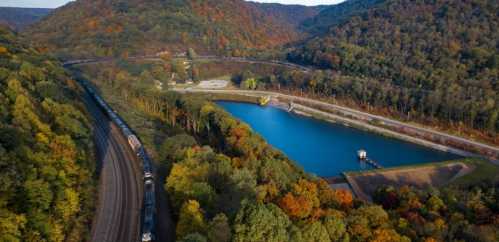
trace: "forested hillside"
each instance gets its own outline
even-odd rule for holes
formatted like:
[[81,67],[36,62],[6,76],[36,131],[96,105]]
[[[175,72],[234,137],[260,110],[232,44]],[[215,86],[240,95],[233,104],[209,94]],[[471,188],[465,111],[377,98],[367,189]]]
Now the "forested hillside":
[[313,17],[307,19],[303,19],[299,26],[302,31],[308,32],[314,34],[322,34],[327,31],[331,27],[337,25],[349,20],[351,17],[359,15],[385,2],[387,0],[346,0],[344,2],[330,6],[324,7],[320,13]]
[[24,8],[4,7],[0,7],[0,23],[4,24],[16,30],[20,30],[33,23],[39,20],[43,17],[49,14],[53,9],[33,8]]
[[94,186],[92,177],[95,169],[91,135],[91,127],[83,106],[76,91],[77,83],[68,76],[56,60],[41,55],[32,49],[19,44],[16,36],[4,28],[0,28],[0,241],[76,241],[85,240],[92,214]]
[[146,144],[167,174],[164,188],[168,193],[173,206],[176,228],[177,241],[208,241],[212,242],[247,241],[297,241],[397,241],[497,241],[499,228],[499,178],[496,167],[488,162],[478,169],[479,176],[471,174],[455,181],[444,189],[425,191],[404,187],[400,189],[382,188],[376,193],[374,205],[355,200],[350,193],[344,190],[334,190],[323,180],[306,174],[283,154],[273,148],[247,125],[236,119],[202,95],[182,95],[174,92],[158,91],[150,81],[145,79],[143,73],[161,67],[153,65],[128,66],[123,64],[114,64],[82,67],[83,72],[97,84],[105,97],[113,103],[113,107],[123,114],[142,138],[148,140]]
[[214,53],[232,55],[245,55],[254,50],[269,49],[295,39],[297,36],[294,30],[281,25],[271,17],[267,16],[255,6],[240,0],[210,0],[204,1],[188,0],[184,1],[174,0],[152,0],[148,1],[140,0],[127,1],[115,0],[78,0],[57,10],[43,21],[29,29],[26,34],[42,46],[56,53],[75,57],[88,56],[136,55],[141,54],[153,54],[162,50],[169,50],[174,53],[186,51],[190,46],[200,53]]
[[[290,60],[332,70],[336,73],[336,78],[329,75],[317,77],[310,82],[296,85],[322,95],[337,96],[345,96],[353,99],[359,104],[396,110],[406,117],[430,120],[438,119],[453,124],[461,124],[472,128],[490,132],[493,136],[499,129],[499,87],[498,83],[499,69],[499,30],[499,2],[494,0],[445,0],[441,1],[427,0],[422,1],[394,0],[381,5],[363,14],[333,28],[323,37],[317,37],[288,54]],[[341,78],[338,74],[353,76],[353,78]]]
[[248,4],[252,4],[261,10],[264,14],[273,18],[280,23],[284,25],[290,25],[294,28],[298,28],[302,23],[304,21],[312,18],[318,15],[320,11],[327,8],[327,5],[317,6],[289,5],[284,4],[272,3],[264,3],[248,2]]

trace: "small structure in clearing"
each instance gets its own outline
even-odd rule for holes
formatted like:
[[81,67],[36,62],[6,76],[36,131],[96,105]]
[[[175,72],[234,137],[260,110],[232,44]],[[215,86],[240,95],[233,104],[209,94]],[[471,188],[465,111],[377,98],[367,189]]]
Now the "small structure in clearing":
[[265,106],[270,102],[271,98],[268,96],[262,96],[264,97],[260,97],[258,101],[260,106]]
[[361,149],[362,150],[357,151],[358,157],[360,160],[365,160],[367,157],[367,152],[365,150]]
[[227,87],[227,86],[229,83],[228,81],[224,80],[204,80],[199,83],[197,87],[199,88],[206,89],[221,89]]
[[158,80],[154,80],[155,87],[159,90],[163,90],[163,84],[162,82]]

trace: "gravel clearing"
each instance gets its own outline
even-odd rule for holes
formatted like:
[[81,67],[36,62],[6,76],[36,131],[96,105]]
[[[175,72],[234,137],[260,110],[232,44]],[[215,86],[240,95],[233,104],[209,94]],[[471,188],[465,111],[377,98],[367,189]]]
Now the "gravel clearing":
[[421,189],[425,189],[431,187],[439,187],[447,184],[456,178],[472,172],[475,167],[459,162],[445,165],[441,165],[432,164],[425,166],[394,169],[379,170],[375,170],[367,172],[351,174],[347,174],[346,177],[356,195],[360,198],[366,200],[371,200],[371,197],[375,192],[377,188],[384,185],[399,188],[406,185]]
[[197,88],[208,89],[220,89],[224,88],[228,85],[228,81],[224,80],[204,80],[206,81],[202,81],[198,84]]

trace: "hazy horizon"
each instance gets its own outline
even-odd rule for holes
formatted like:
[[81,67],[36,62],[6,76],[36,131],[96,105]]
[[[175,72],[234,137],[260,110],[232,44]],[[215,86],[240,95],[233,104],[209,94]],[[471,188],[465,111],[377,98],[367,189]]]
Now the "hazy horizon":
[[[12,7],[35,8],[56,8],[62,6],[67,3],[73,0],[52,0],[48,1],[30,0],[4,0],[0,3],[0,7]],[[304,0],[306,1],[300,0],[250,0],[253,2],[271,3],[292,4],[311,6],[320,5],[328,5],[335,4],[345,1],[343,0]]]

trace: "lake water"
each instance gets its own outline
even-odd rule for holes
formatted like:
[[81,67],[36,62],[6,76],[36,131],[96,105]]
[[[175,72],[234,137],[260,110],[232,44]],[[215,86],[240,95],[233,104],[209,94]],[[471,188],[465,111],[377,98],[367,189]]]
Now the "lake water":
[[250,125],[252,129],[264,137],[271,145],[280,150],[303,167],[306,171],[323,177],[336,176],[345,171],[356,171],[371,168],[361,163],[357,160],[357,150],[366,149],[368,157],[387,167],[448,160],[459,158],[459,156],[435,150],[411,143],[348,127],[290,113],[275,107],[262,107],[254,104],[220,101],[216,103],[235,117]]

